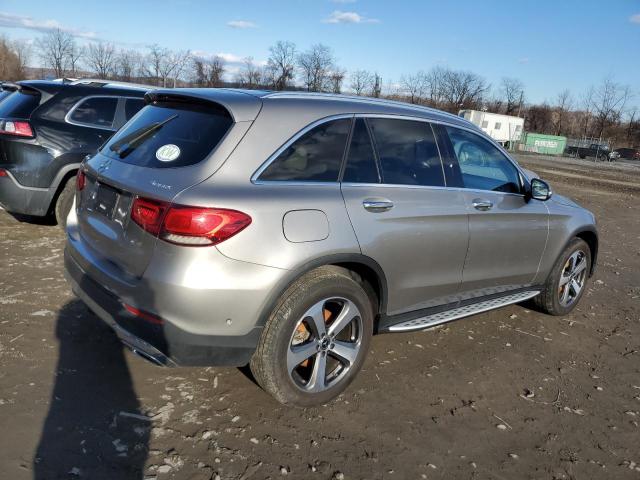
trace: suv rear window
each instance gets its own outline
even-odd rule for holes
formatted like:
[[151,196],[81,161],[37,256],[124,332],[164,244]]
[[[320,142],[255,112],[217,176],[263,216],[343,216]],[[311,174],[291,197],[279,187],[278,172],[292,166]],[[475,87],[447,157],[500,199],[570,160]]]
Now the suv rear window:
[[223,109],[205,105],[184,103],[159,103],[145,106],[133,120],[113,136],[100,152],[105,155],[123,162],[144,167],[161,168],[183,167],[198,163],[209,155],[228,131],[233,122],[229,114]]
[[33,111],[37,108],[40,102],[40,95],[35,93],[24,93],[17,91],[11,93],[0,102],[0,118],[19,118],[28,119]]

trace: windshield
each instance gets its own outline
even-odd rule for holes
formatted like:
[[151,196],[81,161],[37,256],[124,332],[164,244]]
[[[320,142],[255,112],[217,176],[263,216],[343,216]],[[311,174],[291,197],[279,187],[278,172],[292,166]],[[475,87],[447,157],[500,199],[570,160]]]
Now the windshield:
[[169,103],[147,105],[104,146],[100,153],[123,162],[145,167],[162,168],[179,167],[192,165],[201,161],[209,155],[227,132],[233,121],[226,111],[201,105]]

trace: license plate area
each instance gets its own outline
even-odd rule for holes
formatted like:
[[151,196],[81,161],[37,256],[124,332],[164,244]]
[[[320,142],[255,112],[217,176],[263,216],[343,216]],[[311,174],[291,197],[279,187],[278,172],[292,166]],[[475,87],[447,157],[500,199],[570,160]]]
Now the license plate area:
[[113,219],[114,214],[119,198],[119,192],[115,189],[107,185],[97,182],[96,182],[94,191],[92,192],[90,205],[88,205],[88,209],[109,219]]

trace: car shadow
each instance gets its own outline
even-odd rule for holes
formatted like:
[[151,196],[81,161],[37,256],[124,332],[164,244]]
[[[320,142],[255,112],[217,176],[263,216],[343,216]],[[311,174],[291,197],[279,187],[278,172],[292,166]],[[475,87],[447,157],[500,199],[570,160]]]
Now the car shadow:
[[57,315],[56,334],[59,344],[59,355],[55,375],[55,382],[47,416],[34,460],[34,478],[38,480],[81,477],[93,479],[143,479],[145,461],[147,457],[151,424],[142,411],[132,383],[132,379],[124,355],[124,348],[112,330],[97,317],[81,301],[73,300],[65,305]]

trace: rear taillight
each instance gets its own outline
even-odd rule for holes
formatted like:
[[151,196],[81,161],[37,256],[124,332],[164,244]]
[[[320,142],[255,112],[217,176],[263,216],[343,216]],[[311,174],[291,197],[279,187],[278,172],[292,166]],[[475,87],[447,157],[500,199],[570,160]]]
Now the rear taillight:
[[0,122],[0,133],[8,134],[17,136],[26,137],[33,137],[33,132],[31,127],[28,121],[17,121],[5,120]]
[[8,177],[8,172],[4,169],[0,169],[0,177]]
[[76,190],[81,192],[84,188],[86,183],[86,176],[83,170],[79,170],[77,173],[76,178]]
[[181,245],[196,246],[209,246],[218,244],[237,234],[251,223],[251,217],[244,213],[234,210],[226,209],[180,206],[170,206],[164,202],[137,197],[132,204],[131,219],[145,230],[168,242]]

